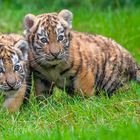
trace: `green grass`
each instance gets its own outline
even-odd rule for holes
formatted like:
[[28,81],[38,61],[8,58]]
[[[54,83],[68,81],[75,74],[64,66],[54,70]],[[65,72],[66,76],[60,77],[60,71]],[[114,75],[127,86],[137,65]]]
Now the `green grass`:
[[[0,110],[0,139],[13,140],[26,140],[24,139],[32,140],[49,139],[54,140],[58,139],[67,140],[88,139],[93,140],[93,139],[97,140],[112,139],[118,140],[125,139],[127,140],[140,139],[140,133],[139,135],[140,127],[140,85],[133,82],[128,85],[129,88],[126,90],[122,89],[115,95],[111,99],[107,99],[105,96],[97,97],[93,97],[89,99],[85,99],[78,97],[72,98],[68,96],[63,92],[57,89],[55,89],[53,96],[47,100],[47,103],[37,103],[32,93],[30,102],[27,106],[23,106],[20,111],[13,114]],[[71,8],[71,9],[74,14],[73,28],[78,31],[94,33],[101,34],[105,36],[110,37],[114,39],[130,51],[138,63],[140,64],[140,17],[139,19],[140,12],[140,8],[118,9],[113,11],[109,10],[101,11],[103,10],[97,10],[94,8],[90,10]],[[7,7],[7,5],[0,8],[1,12],[0,13],[0,32],[14,32],[21,33],[23,32],[22,21],[25,14],[30,12],[36,14],[44,12],[53,11],[55,8],[51,10],[50,8],[39,9],[32,7],[28,6],[18,7],[11,6]]]

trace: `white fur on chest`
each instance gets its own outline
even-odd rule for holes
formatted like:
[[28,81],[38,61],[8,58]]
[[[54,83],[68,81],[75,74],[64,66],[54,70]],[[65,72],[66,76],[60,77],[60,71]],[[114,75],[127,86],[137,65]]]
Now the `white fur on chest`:
[[42,74],[38,76],[40,77],[40,78],[49,80],[50,81],[55,83],[58,87],[62,88],[68,84],[69,83],[68,80],[69,75],[68,73],[61,75],[60,73],[68,67],[70,66],[66,64],[62,64],[55,67],[51,68],[48,68],[36,67],[36,70],[40,73]]

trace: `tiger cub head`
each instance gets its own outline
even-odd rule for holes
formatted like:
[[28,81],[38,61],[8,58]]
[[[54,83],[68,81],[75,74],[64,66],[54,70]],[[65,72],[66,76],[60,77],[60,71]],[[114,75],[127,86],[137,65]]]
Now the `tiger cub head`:
[[70,11],[66,10],[63,10],[58,13],[53,13],[43,14],[36,16],[32,14],[27,14],[24,19],[24,21],[26,36],[30,44],[30,46],[33,51],[34,56],[42,62],[52,64],[56,64],[66,59],[68,55],[68,50],[70,42],[70,30],[72,27],[72,21],[73,15]]
[[8,94],[12,91],[18,90],[21,86],[24,81],[25,81],[26,73],[26,65],[28,53],[28,47],[27,43],[21,36],[13,34],[2,34],[4,35],[0,35],[0,90],[4,91],[4,93],[8,93]]

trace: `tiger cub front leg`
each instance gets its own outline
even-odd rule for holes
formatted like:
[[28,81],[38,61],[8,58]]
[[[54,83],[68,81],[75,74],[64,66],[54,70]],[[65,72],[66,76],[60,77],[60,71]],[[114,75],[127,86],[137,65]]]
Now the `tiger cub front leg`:
[[25,93],[26,91],[26,85],[27,84],[23,83],[22,87],[14,94],[10,96],[6,96],[5,99],[4,104],[3,102],[3,107],[7,109],[8,109],[9,112],[14,112],[18,110],[19,110],[19,109],[23,102]]
[[49,80],[40,79],[39,77],[35,76],[34,75],[34,80],[35,84],[34,82],[35,91],[35,95],[37,99],[41,100],[47,98],[52,95],[54,84],[53,83],[48,81]]

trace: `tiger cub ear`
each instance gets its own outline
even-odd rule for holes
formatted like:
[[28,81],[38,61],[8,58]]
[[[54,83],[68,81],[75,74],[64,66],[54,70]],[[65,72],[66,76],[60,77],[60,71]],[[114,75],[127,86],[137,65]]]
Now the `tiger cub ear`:
[[19,48],[22,53],[21,59],[26,60],[28,60],[28,55],[29,47],[27,41],[26,41],[22,39],[18,41],[15,45],[16,48],[17,46],[18,50]]
[[70,29],[72,28],[72,23],[73,15],[71,11],[67,10],[62,10],[58,13],[58,17],[64,26]]
[[35,15],[31,14],[27,14],[24,18],[24,24],[26,31],[27,31],[31,32],[37,24],[37,20],[38,21]]

